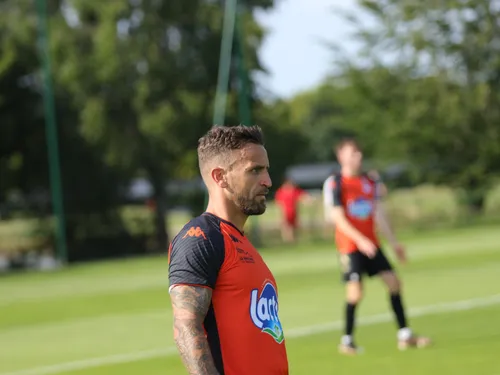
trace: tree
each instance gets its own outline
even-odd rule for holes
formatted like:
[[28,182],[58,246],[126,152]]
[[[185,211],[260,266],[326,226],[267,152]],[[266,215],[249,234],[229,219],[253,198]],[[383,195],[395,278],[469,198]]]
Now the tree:
[[0,146],[0,194],[7,194],[14,186],[19,192],[24,192],[33,187],[47,186],[46,167],[43,120],[43,112],[39,93],[34,90],[30,84],[34,80],[33,73],[37,67],[37,59],[35,46],[32,41],[36,39],[36,33],[33,23],[33,18],[18,20],[12,14],[21,14],[27,4],[15,4],[11,2],[2,2],[0,10],[0,120],[1,125]]
[[[470,207],[480,209],[483,205],[485,192],[500,172],[500,108],[500,27],[496,21],[500,16],[500,8],[487,0],[447,1],[428,1],[365,0],[359,1],[362,11],[375,21],[372,27],[358,22],[357,37],[364,47],[360,60],[350,62],[346,71],[351,85],[357,88],[358,101],[372,109],[378,108],[379,129],[376,135],[379,153],[385,146],[399,157],[404,157],[419,166],[421,177],[440,183],[450,183],[465,190]],[[378,80],[372,75],[378,71]]]
[[307,139],[301,131],[301,129],[294,127],[291,121],[291,108],[288,103],[282,101],[278,101],[267,104],[260,103],[256,108],[255,113],[256,122],[264,129],[266,147],[270,163],[270,174],[273,184],[273,189],[278,188],[283,181],[287,167],[304,160],[309,150],[309,144]]
[[[168,241],[165,229],[165,214],[167,202],[165,187],[167,181],[180,175],[187,176],[196,170],[196,145],[198,137],[209,128],[216,82],[222,22],[222,8],[220,3],[206,0],[188,0],[180,2],[138,1],[112,1],[94,2],[75,0],[65,2],[67,13],[56,16],[52,21],[61,31],[53,37],[53,53],[57,67],[56,82],[73,97],[73,106],[79,109],[80,129],[85,139],[92,144],[105,150],[106,164],[146,176],[154,186],[154,198],[157,204],[156,222],[157,244],[163,249]],[[255,52],[262,37],[262,31],[250,15],[256,7],[271,7],[272,0],[247,1],[246,26],[251,70],[259,68]],[[229,101],[234,106],[234,96]]]
[[[39,52],[37,48],[37,33],[38,19],[34,2],[25,0],[15,1],[2,1],[0,16],[0,46],[2,52],[0,56],[0,129],[0,204],[13,203],[12,196],[17,197],[14,208],[21,209],[23,214],[42,219],[48,219],[51,215],[47,150],[40,70]],[[113,250],[108,247],[103,248],[96,245],[95,240],[90,247],[88,240],[107,236],[107,246],[111,237],[121,237],[125,246],[118,247],[120,251],[126,252],[126,246],[134,242],[126,231],[117,209],[121,201],[120,188],[130,176],[123,171],[101,162],[102,149],[90,145],[81,135],[78,128],[79,114],[74,108],[67,90],[56,84],[55,97],[61,162],[64,203],[66,213],[70,260],[89,255],[89,248],[95,250],[93,256],[106,256]],[[47,236],[46,240],[50,242],[50,220],[39,220],[37,231]],[[48,1],[51,17],[58,18],[63,1]],[[52,23],[52,34],[61,34],[60,24]],[[133,251],[144,251],[144,245],[139,243]]]
[[[194,0],[171,2],[121,0],[100,2],[81,0],[48,0],[53,73],[60,141],[63,184],[68,226],[68,240],[73,242],[73,249],[90,232],[105,228],[113,233],[125,231],[117,212],[123,197],[122,187],[134,177],[145,176],[152,183],[158,209],[156,215],[157,248],[164,250],[168,239],[165,232],[165,208],[169,202],[165,192],[165,184],[172,178],[190,178],[197,175],[196,141],[210,126],[217,74],[222,25],[222,1]],[[36,45],[38,20],[33,2],[28,0],[5,0],[1,5],[0,103],[2,126],[0,130],[0,186],[3,192],[17,189],[27,196],[40,186],[48,198],[48,175],[41,92],[40,67]],[[250,0],[244,2],[245,10],[242,21],[245,31],[244,50],[250,75],[261,68],[257,52],[264,33],[253,17],[255,8],[270,8],[273,0]],[[261,103],[251,80],[252,104],[270,139],[271,153],[282,155],[279,146],[291,141],[285,128],[274,123],[283,118]],[[227,124],[238,124],[237,98],[238,78],[233,70],[228,99]],[[49,199],[37,215],[50,215]],[[284,159],[293,160],[285,153]]]

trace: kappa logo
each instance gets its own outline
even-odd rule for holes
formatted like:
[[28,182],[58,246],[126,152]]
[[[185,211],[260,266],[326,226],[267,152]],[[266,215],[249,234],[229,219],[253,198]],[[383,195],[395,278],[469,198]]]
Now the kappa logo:
[[191,227],[185,234],[182,238],[184,239],[188,237],[194,237],[198,238],[201,237],[205,239],[205,240],[207,239],[205,234],[201,229],[200,227]]
[[229,235],[232,241],[236,243],[241,243],[241,242],[235,235],[231,234]]

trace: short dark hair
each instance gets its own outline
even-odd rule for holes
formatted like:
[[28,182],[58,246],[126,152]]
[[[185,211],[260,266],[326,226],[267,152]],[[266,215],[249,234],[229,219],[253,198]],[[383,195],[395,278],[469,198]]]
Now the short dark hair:
[[352,138],[345,138],[338,142],[337,144],[334,148],[335,152],[337,153],[342,149],[347,146],[352,146],[359,150],[361,150],[361,149],[360,145],[356,139]]
[[234,126],[222,126],[216,125],[211,128],[204,136],[199,139],[197,151],[200,169],[210,160],[213,158],[234,150],[238,150],[249,144],[264,145],[264,138],[263,133],[260,127],[256,125],[252,126],[246,126],[242,125]]

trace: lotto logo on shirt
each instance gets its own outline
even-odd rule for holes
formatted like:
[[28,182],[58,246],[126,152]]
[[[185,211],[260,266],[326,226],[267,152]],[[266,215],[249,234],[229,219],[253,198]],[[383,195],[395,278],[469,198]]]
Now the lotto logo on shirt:
[[355,218],[365,220],[371,216],[373,210],[373,206],[372,202],[366,199],[357,199],[347,203],[347,208],[349,215]]
[[255,326],[261,330],[261,332],[268,334],[280,345],[284,340],[284,335],[281,323],[278,316],[278,299],[275,287],[270,283],[266,283],[259,297],[259,289],[254,289],[251,293],[251,299],[250,312],[251,318]]

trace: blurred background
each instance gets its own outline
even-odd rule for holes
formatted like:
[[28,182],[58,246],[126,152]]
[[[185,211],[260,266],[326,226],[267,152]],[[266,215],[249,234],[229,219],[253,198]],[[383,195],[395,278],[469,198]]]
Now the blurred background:
[[[0,0],[0,336],[0,375],[185,373],[173,347],[166,258],[167,243],[188,220],[204,210],[205,190],[197,169],[196,140],[214,124],[259,124],[265,133],[275,191],[287,177],[316,199],[300,208],[300,236],[297,244],[282,243],[280,206],[271,201],[265,215],[248,221],[248,231],[276,274],[281,291],[280,310],[289,339],[292,374],[349,373],[395,374],[399,373],[494,374],[500,367],[494,356],[499,349],[500,325],[489,324],[499,312],[500,219],[500,1],[494,0],[358,0]],[[411,310],[423,332],[441,339],[445,346],[401,356],[394,351],[393,332],[381,287],[374,283],[361,314],[367,326],[359,328],[372,353],[354,362],[335,356],[343,294],[333,242],[333,229],[325,221],[321,191],[324,180],[338,169],[331,147],[345,136],[355,136],[363,146],[367,169],[377,170],[388,189],[384,202],[396,228],[407,245],[413,261],[402,269]]]

